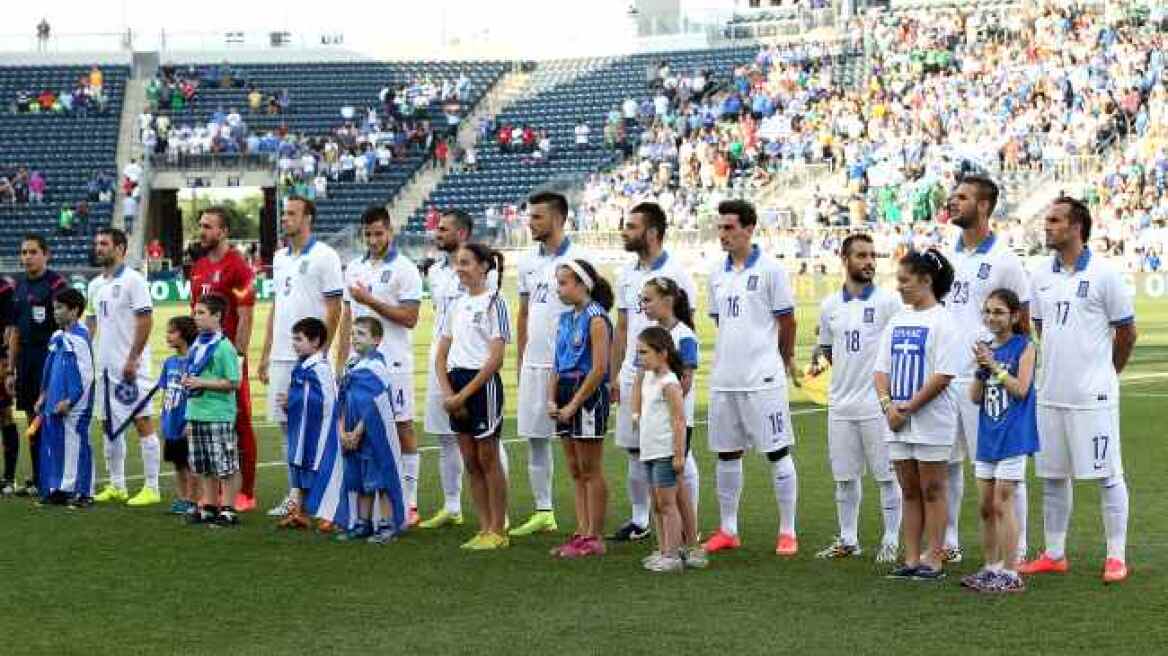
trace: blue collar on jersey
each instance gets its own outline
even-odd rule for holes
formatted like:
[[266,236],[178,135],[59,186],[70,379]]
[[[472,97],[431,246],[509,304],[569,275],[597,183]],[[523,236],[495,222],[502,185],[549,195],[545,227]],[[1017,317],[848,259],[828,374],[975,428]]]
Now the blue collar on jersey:
[[[654,271],[661,269],[664,266],[668,259],[668,253],[663,250],[661,254],[649,265],[648,269]],[[634,268],[637,270],[643,270],[639,258]]]
[[298,256],[307,254],[315,244],[317,241],[313,235],[306,243],[302,249],[297,253],[293,253],[291,239],[288,245],[289,255],[294,255]]
[[[749,269],[754,265],[761,256],[761,252],[757,244],[754,244],[745,262],[744,269]],[[726,258],[725,267],[724,271],[729,272],[733,270],[733,260],[732,256],[728,254]]]
[[110,277],[111,280],[120,277],[125,270],[127,266],[123,263],[116,268],[113,273]]
[[[382,261],[387,264],[392,263],[398,255],[395,243],[391,245]],[[372,253],[367,250],[364,260],[369,262],[372,258]]]
[[[987,254],[996,242],[996,235],[991,231],[974,250],[975,253],[981,255]],[[965,245],[962,237],[959,237],[956,244],[956,251],[959,253],[965,251]]]
[[865,301],[869,299],[874,292],[875,288],[874,284],[870,283],[862,289],[859,295],[855,296],[851,295],[848,290],[846,284],[842,289],[843,302],[849,302],[854,299],[858,298],[860,300]]
[[[557,257],[562,257],[571,245],[570,237],[565,236],[558,249],[553,253]],[[546,256],[547,254],[546,246],[541,243],[539,251],[541,256]]]
[[[1084,247],[1082,251],[1076,260],[1074,271],[1077,273],[1086,269],[1089,264],[1091,257],[1091,252],[1088,247]],[[1052,271],[1056,273],[1060,273],[1062,268],[1060,257],[1056,254],[1053,258],[1053,262]]]

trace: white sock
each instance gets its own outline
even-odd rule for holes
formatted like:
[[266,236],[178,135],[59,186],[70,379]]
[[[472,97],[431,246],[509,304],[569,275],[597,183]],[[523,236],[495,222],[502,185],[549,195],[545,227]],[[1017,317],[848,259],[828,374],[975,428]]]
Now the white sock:
[[159,479],[161,464],[161,446],[156,433],[140,438],[140,451],[144,469],[145,487],[157,492],[159,488]]
[[501,469],[505,480],[509,481],[509,459],[506,447],[500,439],[498,442],[498,456]]
[[859,480],[835,481],[835,497],[837,508],[837,513],[840,529],[840,539],[845,545],[854,546],[858,545],[858,528],[859,512],[862,496],[862,487]]
[[699,472],[696,461],[691,450],[686,458],[684,472],[686,486],[690,496],[695,519],[698,515],[700,481]]
[[109,475],[111,485],[115,488],[122,491],[126,490],[125,468],[126,448],[126,443],[124,434],[111,441],[107,439],[103,440],[107,471]]
[[1101,490],[1102,512],[1105,530],[1107,547],[1107,557],[1126,562],[1126,541],[1129,510],[1129,497],[1126,482],[1122,475],[1101,481]]
[[894,479],[877,483],[880,491],[884,533],[882,541],[885,544],[899,545],[899,534],[902,518],[902,495],[898,482]]
[[420,463],[420,455],[416,453],[403,453],[401,457],[402,461],[402,473],[401,477],[406,510],[418,507],[417,506],[418,475]]
[[738,509],[742,486],[742,464],[740,458],[732,460],[718,460],[716,467],[716,484],[720,510],[721,528],[724,532],[734,535],[738,535]]
[[1072,481],[1066,478],[1056,479],[1044,479],[1043,494],[1045,549],[1047,555],[1051,558],[1057,560],[1065,557],[1065,545],[1069,522],[1073,506]]
[[528,440],[529,452],[529,460],[528,464],[530,484],[535,503],[535,511],[549,511],[553,509],[552,500],[552,487],[553,465],[551,450],[551,439],[537,438]]
[[947,521],[944,539],[945,548],[960,548],[959,523],[964,487],[964,468],[962,462],[949,463],[947,486]]
[[444,498],[444,509],[448,512],[454,514],[461,514],[461,502],[463,463],[456,435],[439,435],[441,447],[439,459],[440,471],[440,477]]
[[774,489],[779,511],[779,533],[783,535],[794,535],[796,526],[797,476],[794,461],[792,455],[787,455],[772,465]]
[[639,527],[644,528],[649,526],[650,516],[650,487],[645,466],[637,454],[627,452],[627,490],[629,497],[631,509],[631,521]]
[[1022,480],[1016,483],[1014,495],[1014,510],[1018,527],[1018,537],[1016,553],[1019,557],[1023,557],[1028,551],[1028,495],[1026,481]]

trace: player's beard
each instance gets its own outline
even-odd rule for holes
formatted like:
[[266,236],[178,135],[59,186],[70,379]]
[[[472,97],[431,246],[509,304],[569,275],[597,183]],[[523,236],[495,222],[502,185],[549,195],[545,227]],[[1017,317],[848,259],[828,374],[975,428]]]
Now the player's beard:
[[974,226],[977,222],[977,216],[968,217],[960,212],[953,212],[951,209],[952,223],[960,228],[965,229]]
[[647,248],[643,237],[628,239],[624,243],[624,250],[628,252],[633,252],[639,255],[643,254]]
[[220,239],[215,239],[211,241],[206,241],[200,240],[199,246],[204,254],[209,253],[216,250],[220,245],[223,241]]

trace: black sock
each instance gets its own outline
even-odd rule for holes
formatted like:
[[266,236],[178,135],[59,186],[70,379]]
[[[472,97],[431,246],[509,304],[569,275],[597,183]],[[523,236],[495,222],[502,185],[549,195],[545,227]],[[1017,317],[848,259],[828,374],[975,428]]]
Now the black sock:
[[19,455],[20,438],[18,430],[15,424],[9,424],[0,429],[2,435],[4,464],[3,475],[3,480],[7,482],[13,482]]

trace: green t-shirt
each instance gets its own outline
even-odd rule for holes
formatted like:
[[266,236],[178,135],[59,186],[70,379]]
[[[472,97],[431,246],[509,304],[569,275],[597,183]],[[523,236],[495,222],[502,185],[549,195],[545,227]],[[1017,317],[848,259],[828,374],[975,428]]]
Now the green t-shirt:
[[[235,391],[221,391],[205,389],[188,399],[186,409],[186,420],[191,421],[234,423],[237,411]],[[197,377],[201,379],[228,379],[238,384],[241,378],[241,373],[238,355],[231,341],[224,338],[219,341],[210,362]]]

